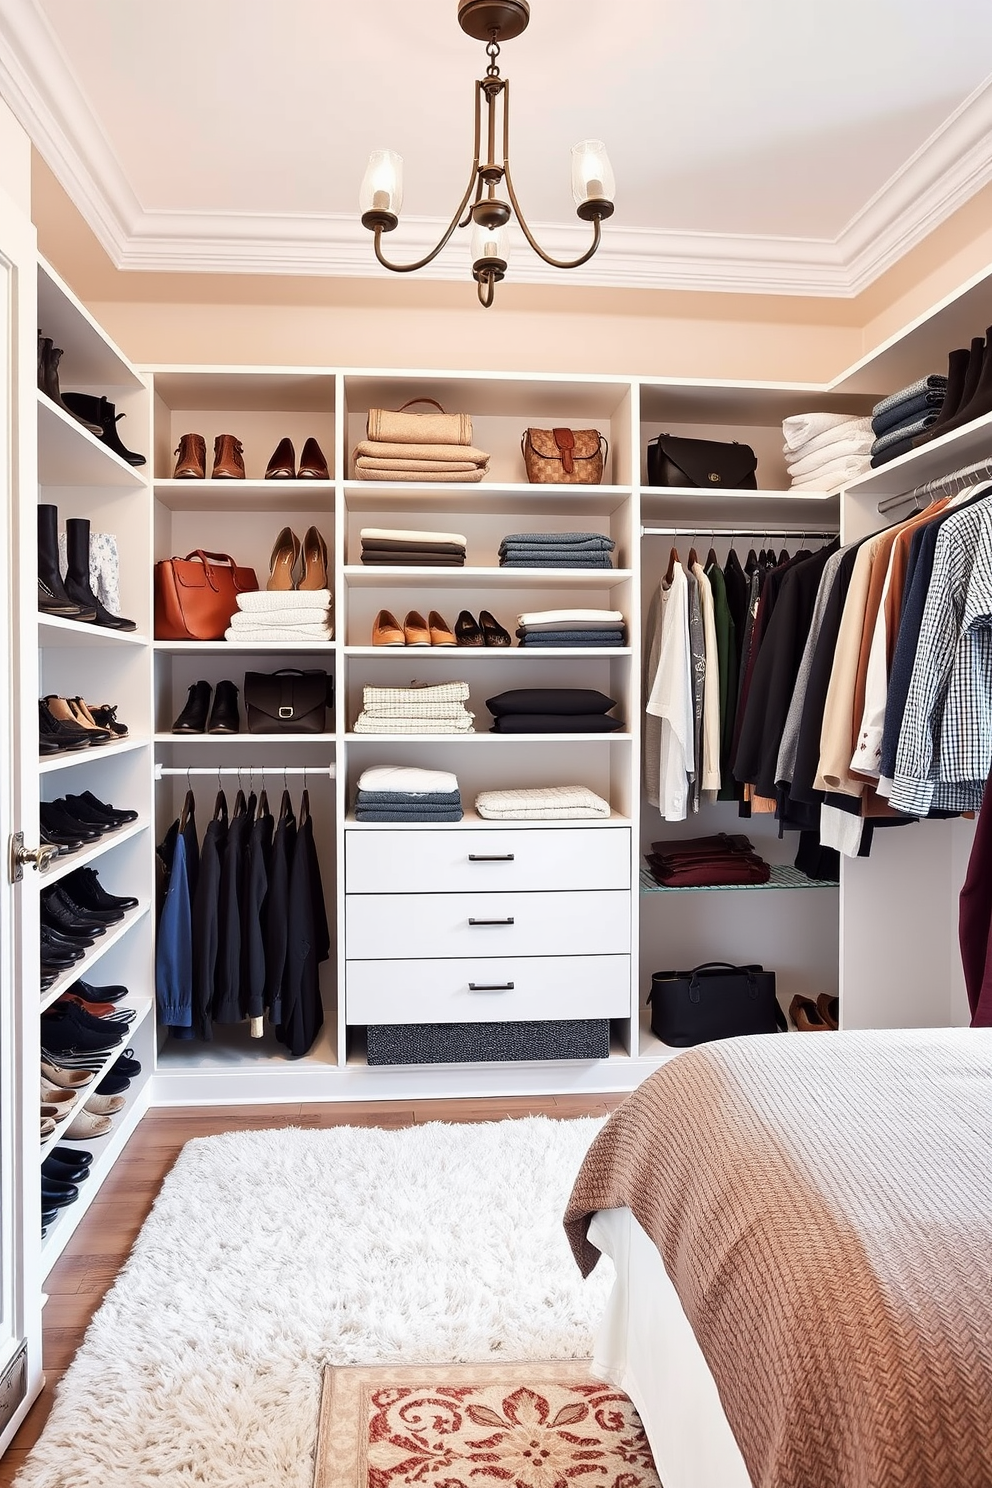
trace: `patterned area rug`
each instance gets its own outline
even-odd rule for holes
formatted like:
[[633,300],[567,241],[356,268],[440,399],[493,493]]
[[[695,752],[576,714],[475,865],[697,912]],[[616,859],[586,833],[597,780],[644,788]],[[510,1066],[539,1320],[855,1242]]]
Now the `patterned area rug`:
[[496,1365],[330,1367],[325,1368],[313,1488],[496,1488],[565,1488],[586,1483],[601,1488],[661,1488],[641,1422],[630,1400],[616,1388],[591,1379],[586,1363],[555,1362]]

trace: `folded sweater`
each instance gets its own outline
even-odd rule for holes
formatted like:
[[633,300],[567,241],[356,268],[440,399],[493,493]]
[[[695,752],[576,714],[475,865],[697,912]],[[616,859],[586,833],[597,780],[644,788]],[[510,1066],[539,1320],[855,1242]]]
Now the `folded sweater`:
[[610,817],[610,804],[585,786],[553,786],[546,787],[484,791],[476,797],[475,809],[483,818],[515,820],[574,819]]
[[362,540],[375,539],[405,542],[415,546],[423,544],[440,543],[454,545],[464,549],[468,541],[463,534],[439,531],[396,529],[383,529],[371,527],[361,529],[359,535]]
[[931,374],[900,390],[883,399],[872,408],[872,418],[882,415],[895,406],[918,395],[933,392],[946,393],[948,380],[945,374]]
[[371,791],[358,788],[356,794],[356,802],[370,806],[382,806],[393,805],[413,808],[438,809],[461,804],[460,790],[423,792],[395,791]]
[[353,732],[367,734],[453,734],[474,732],[474,714],[468,713],[458,719],[419,718],[415,719],[372,716],[362,713],[356,720]]
[[357,784],[358,790],[450,794],[459,790],[457,777],[451,772],[404,765],[378,765],[367,767],[360,775]]
[[[327,609],[332,604],[332,597],[329,589],[310,591],[268,591],[264,590],[243,592],[237,596],[238,611],[248,613],[263,612],[267,619],[284,611],[313,610]],[[308,614],[307,620],[314,618]]]
[[830,430],[836,430],[847,424],[858,421],[850,415],[815,411],[790,416],[783,420],[782,427],[786,447],[789,452],[799,451],[810,440]]
[[624,617],[622,612],[614,610],[584,609],[561,609],[536,612],[525,612],[517,616],[517,625],[528,631],[566,629],[573,631],[585,628],[615,628],[623,625]]
[[513,544],[558,546],[564,544],[575,545],[579,544],[604,548],[611,552],[614,548],[616,542],[600,533],[594,532],[524,532],[508,534],[501,540],[500,548]]

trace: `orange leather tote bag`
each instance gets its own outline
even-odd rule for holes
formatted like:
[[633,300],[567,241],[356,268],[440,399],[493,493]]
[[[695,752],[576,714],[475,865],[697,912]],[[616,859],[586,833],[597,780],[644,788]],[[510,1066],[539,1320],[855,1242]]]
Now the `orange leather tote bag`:
[[165,640],[222,640],[237,607],[238,593],[258,590],[259,585],[254,569],[238,567],[231,555],[195,550],[183,558],[175,557],[156,563],[154,570],[154,596],[155,638]]

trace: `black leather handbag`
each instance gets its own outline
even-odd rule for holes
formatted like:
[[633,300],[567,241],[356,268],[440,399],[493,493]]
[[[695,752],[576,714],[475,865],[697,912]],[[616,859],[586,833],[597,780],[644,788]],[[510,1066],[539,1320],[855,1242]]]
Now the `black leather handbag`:
[[655,487],[690,487],[704,489],[756,490],[757,486],[756,473],[757,459],[751,446],[737,442],[723,442],[682,438],[662,433],[649,443],[647,449],[648,484]]
[[663,971],[654,974],[648,999],[651,1009],[651,1031],[665,1043],[678,1048],[740,1035],[786,1031],[786,1018],[777,1000],[775,974],[757,965],[736,966],[730,963],[709,962],[688,971]]
[[325,709],[333,704],[333,679],[323,670],[306,670],[283,668],[273,673],[245,672],[243,694],[249,733],[325,733]]

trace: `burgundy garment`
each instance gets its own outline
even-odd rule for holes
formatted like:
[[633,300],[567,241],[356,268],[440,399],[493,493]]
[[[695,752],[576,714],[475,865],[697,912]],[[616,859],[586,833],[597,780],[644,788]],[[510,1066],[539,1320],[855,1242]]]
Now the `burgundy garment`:
[[739,856],[712,862],[692,863],[676,868],[663,870],[649,861],[649,868],[655,881],[662,887],[700,887],[760,884],[768,882],[770,875],[770,866],[761,859],[751,860]]
[[972,1014],[971,1027],[992,1027],[992,772],[986,784],[968,868],[959,901],[959,939],[965,982]]
[[652,854],[664,858],[675,857],[684,858],[692,856],[708,856],[713,854],[748,853],[753,852],[753,846],[749,838],[742,834],[727,834],[721,833],[696,838],[676,839],[651,843]]

